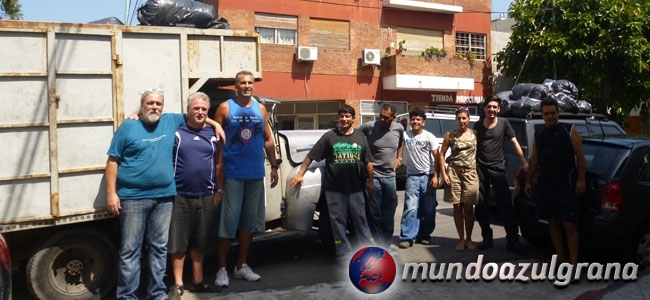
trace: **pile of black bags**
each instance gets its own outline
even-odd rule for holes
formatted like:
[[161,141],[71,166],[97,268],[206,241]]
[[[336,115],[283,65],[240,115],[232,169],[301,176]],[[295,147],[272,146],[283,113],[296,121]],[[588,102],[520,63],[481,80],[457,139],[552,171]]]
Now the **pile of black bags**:
[[500,92],[495,95],[501,99],[501,107],[500,116],[526,117],[533,112],[540,112],[541,108],[540,104],[541,100],[550,97],[558,100],[560,112],[581,113],[591,113],[592,109],[591,104],[584,100],[579,100],[579,91],[575,84],[565,79],[559,80],[546,79],[543,84],[529,83],[521,83],[514,86],[512,90]]
[[189,0],[149,0],[138,9],[138,20],[141,25],[166,26],[184,26],[200,28],[211,28],[230,29],[228,22],[222,18],[215,20],[215,11],[214,6],[197,1]]

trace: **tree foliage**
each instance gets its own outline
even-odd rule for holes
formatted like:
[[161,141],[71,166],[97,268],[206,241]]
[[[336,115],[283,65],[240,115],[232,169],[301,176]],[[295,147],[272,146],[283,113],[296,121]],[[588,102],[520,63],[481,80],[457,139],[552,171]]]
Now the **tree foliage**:
[[571,80],[580,88],[580,98],[590,101],[597,111],[604,112],[610,107],[619,114],[628,114],[631,108],[641,106],[642,114],[649,116],[650,107],[650,0],[516,0],[510,5],[511,15],[515,20],[510,42],[505,49],[495,54],[498,67],[505,76],[511,77],[517,82],[532,82],[541,83],[546,78]]
[[21,6],[18,2],[18,0],[1,0],[0,5],[0,9],[12,20],[18,20],[22,19]]

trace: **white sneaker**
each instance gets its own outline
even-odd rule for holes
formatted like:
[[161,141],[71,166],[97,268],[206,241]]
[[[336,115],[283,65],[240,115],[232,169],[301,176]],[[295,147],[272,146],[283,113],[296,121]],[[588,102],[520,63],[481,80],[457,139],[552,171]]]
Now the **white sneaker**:
[[219,269],[216,275],[215,284],[216,286],[223,287],[228,287],[229,285],[229,278],[226,269],[223,267]]
[[261,279],[261,276],[253,272],[251,268],[246,264],[243,264],[241,269],[239,269],[235,266],[234,274],[235,278],[244,279],[248,281],[257,281]]

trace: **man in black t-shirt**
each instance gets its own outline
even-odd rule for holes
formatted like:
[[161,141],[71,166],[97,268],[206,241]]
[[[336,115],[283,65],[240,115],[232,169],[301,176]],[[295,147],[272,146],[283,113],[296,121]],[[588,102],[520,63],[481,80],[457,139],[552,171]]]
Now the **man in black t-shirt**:
[[510,141],[521,162],[524,172],[529,167],[516,137],[515,133],[507,119],[497,117],[500,110],[501,100],[495,96],[485,98],[483,109],[486,117],[473,124],[478,133],[477,150],[477,167],[480,184],[479,190],[480,194],[479,204],[475,208],[475,216],[481,228],[483,240],[478,246],[478,250],[486,250],[494,247],[493,234],[490,224],[487,200],[489,196],[490,186],[493,188],[500,216],[503,222],[506,233],[507,245],[507,250],[519,254],[527,254],[527,250],[519,243],[519,232],[512,200],[505,173],[505,166],[503,148],[505,138]]
[[537,182],[534,194],[532,190],[532,176],[528,176],[526,180],[525,191],[528,197],[535,199],[540,216],[549,219],[549,229],[553,245],[560,262],[566,262],[563,232],[566,237],[569,254],[570,262],[574,267],[578,264],[579,240],[577,221],[578,199],[586,190],[585,175],[586,165],[581,141],[578,131],[573,125],[558,122],[559,110],[557,101],[553,99],[544,99],[541,103],[542,115],[546,126],[535,135],[530,164],[530,175],[539,170]]

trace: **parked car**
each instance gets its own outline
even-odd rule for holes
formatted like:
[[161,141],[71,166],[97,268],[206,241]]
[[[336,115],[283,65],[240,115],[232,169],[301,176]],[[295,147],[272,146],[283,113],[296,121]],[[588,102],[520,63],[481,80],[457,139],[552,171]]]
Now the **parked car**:
[[[427,110],[426,117],[427,117],[424,128],[436,137],[440,146],[441,146],[446,132],[457,128],[457,124],[455,120],[455,112],[458,106],[431,106],[424,109]],[[396,182],[398,189],[403,190],[406,178],[406,169],[405,165],[403,165],[396,170]],[[410,130],[409,119],[409,113],[404,113],[396,116],[395,121],[402,124],[406,130]],[[475,122],[479,120],[479,116],[476,114],[476,110],[473,106],[470,110],[470,119],[469,128],[473,127]],[[448,156],[449,152],[445,155]]]
[[[583,145],[586,164],[586,194],[579,200],[578,225],[582,249],[611,250],[618,254],[620,259],[637,262],[642,266],[650,266],[650,183],[650,136],[634,135],[621,135],[601,136],[583,136]],[[533,244],[548,244],[550,240],[547,222],[538,219],[536,212],[536,203],[523,193],[525,174],[520,172],[517,179],[514,202],[521,231],[524,238]]]
[[11,258],[8,246],[2,234],[0,232],[0,300],[11,300],[11,290],[12,284],[11,275],[12,271],[11,264]]
[[[560,122],[574,124],[580,134],[592,134],[613,135],[624,134],[626,133],[622,127],[615,122],[604,115],[594,114],[584,114],[560,113]],[[545,126],[540,113],[533,113],[527,118],[507,117],[507,118],[514,130],[518,141],[527,160],[532,156],[532,146],[535,134],[537,131]],[[504,156],[506,163],[506,176],[511,189],[514,189],[516,175],[521,166],[520,161],[517,156],[512,145],[509,141],[504,141]]]

